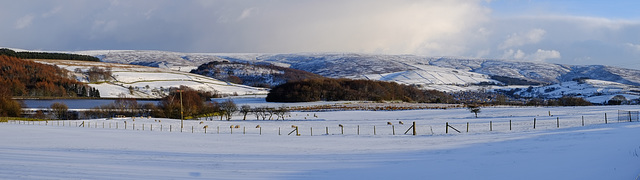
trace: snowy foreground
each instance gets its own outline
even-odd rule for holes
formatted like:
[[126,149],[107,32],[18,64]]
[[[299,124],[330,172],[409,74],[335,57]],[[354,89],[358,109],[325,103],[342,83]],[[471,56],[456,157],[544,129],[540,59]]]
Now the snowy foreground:
[[[402,179],[406,178],[421,179],[637,179],[640,173],[640,122],[617,122],[617,110],[639,110],[638,106],[607,106],[602,107],[522,108],[484,108],[477,119],[465,109],[395,111],[391,112],[355,111],[323,112],[315,113],[293,112],[287,121],[265,121],[249,120],[215,121],[185,121],[185,129],[179,133],[180,121],[167,119],[129,119],[37,122],[29,124],[18,122],[0,123],[0,179]],[[417,124],[418,136],[403,135],[413,121]],[[446,121],[463,133],[458,133],[450,129],[449,134],[444,131]],[[300,136],[286,135],[292,130],[291,125],[298,125]],[[608,124],[604,124],[604,113],[609,115]],[[533,129],[533,118],[537,119],[537,128]],[[469,133],[466,132],[466,122],[470,122]],[[396,131],[394,136],[392,127],[386,123],[391,122]],[[509,119],[514,123],[509,131]],[[208,128],[206,135],[203,128],[206,124]],[[86,127],[76,127],[83,122]],[[586,125],[582,127],[582,115]],[[232,129],[231,124],[240,128]],[[374,136],[373,125],[377,129]],[[124,120],[128,127],[124,129]],[[344,127],[343,135],[340,125]]]

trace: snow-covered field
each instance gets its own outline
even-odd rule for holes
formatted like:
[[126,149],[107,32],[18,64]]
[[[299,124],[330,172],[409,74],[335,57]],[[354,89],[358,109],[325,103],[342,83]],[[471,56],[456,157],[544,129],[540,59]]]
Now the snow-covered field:
[[[193,89],[215,92],[228,95],[233,94],[243,95],[248,94],[268,94],[267,89],[234,84],[229,83],[208,77],[190,73],[163,68],[159,68],[124,64],[96,62],[57,60],[35,60],[37,62],[49,64],[53,64],[73,72],[77,69],[86,71],[92,67],[104,68],[108,67],[112,68],[112,81],[101,83],[92,83],[88,85],[99,90],[102,98],[116,98],[122,95],[129,97],[140,98],[160,98],[168,94],[169,89],[181,86],[187,86]],[[75,73],[79,81],[88,82],[86,76],[80,73]],[[130,86],[133,91],[128,90]]]
[[[483,108],[477,119],[467,109],[387,111],[292,112],[286,121],[263,121],[251,116],[244,122],[238,115],[231,121],[206,121],[186,120],[184,132],[179,132],[180,120],[148,118],[99,120],[33,122],[29,124],[12,121],[0,124],[0,179],[377,179],[629,179],[636,179],[640,173],[640,124],[636,122],[617,122],[617,110],[639,110],[639,106],[594,106],[590,107],[566,107],[532,108],[508,107]],[[417,124],[418,136],[403,134],[414,120]],[[291,125],[297,125],[301,136],[287,135],[292,130]],[[445,122],[464,132],[445,131]],[[470,133],[466,132],[466,122],[470,122]],[[604,113],[608,115],[608,124],[604,124]],[[537,128],[533,129],[533,118],[537,119]],[[391,122],[396,132],[393,136],[392,127],[386,123]],[[231,125],[239,125],[237,129],[230,129]],[[583,115],[586,127],[581,125]],[[77,127],[82,121],[86,127]],[[344,127],[343,135],[338,124]],[[209,126],[205,135],[203,127]],[[556,127],[558,118],[561,128]],[[513,122],[509,131],[509,120]],[[494,128],[490,132],[490,121]],[[373,125],[377,129],[374,136]],[[126,120],[127,130],[123,127]],[[329,135],[325,134],[328,127]]]

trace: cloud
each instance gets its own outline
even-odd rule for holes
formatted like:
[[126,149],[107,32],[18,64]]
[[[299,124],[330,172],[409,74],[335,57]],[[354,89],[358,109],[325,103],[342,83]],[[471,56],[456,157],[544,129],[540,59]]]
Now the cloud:
[[470,41],[467,45],[467,56],[482,58],[502,58],[515,60],[530,61],[536,60],[554,63],[583,65],[594,64],[599,64],[619,66],[621,64],[634,64],[636,68],[640,69],[640,64],[636,63],[640,56],[640,51],[633,51],[634,47],[626,43],[637,44],[640,40],[640,21],[591,17],[584,17],[553,15],[543,15],[539,16],[525,16],[493,17],[487,22],[479,25],[489,33]]
[[508,16],[502,16],[499,9],[491,9],[486,0],[399,0],[395,1],[379,0],[329,0],[315,1],[281,0],[213,1],[206,0],[184,1],[166,1],[148,0],[126,1],[94,0],[49,0],[45,1],[10,1],[0,8],[0,23],[10,25],[14,28],[0,28],[0,33],[11,36],[0,36],[1,46],[29,49],[58,50],[125,49],[142,50],[146,49],[189,52],[233,52],[271,53],[322,52],[351,52],[437,56],[460,56],[484,58],[503,58],[527,61],[543,61],[572,64],[594,64],[609,63],[609,60],[635,62],[640,56],[636,48],[640,38],[640,21],[632,19],[614,19],[603,17],[589,17],[548,13],[528,14],[518,11]]
[[538,49],[534,52],[530,54],[527,54],[523,51],[519,49],[518,50],[508,49],[510,50],[506,50],[502,56],[503,59],[517,60],[521,60],[539,62],[543,62],[549,59],[557,59],[561,58],[560,52],[556,50],[546,50]]
[[638,44],[629,43],[625,43],[626,46],[632,50],[636,52],[640,52],[640,45]]
[[22,29],[32,24],[33,19],[34,21],[35,15],[31,14],[24,16],[18,19],[15,24],[15,29]]
[[241,14],[237,19],[239,21],[250,17],[257,9],[258,8],[246,8],[248,9],[244,9]]
[[534,44],[540,42],[544,36],[546,32],[545,30],[536,28],[522,34],[514,33],[508,36],[506,40],[502,43],[500,44],[498,48],[500,49],[504,49],[521,46],[527,44]]
[[503,59],[516,59],[520,60],[520,59],[524,58],[525,54],[522,50],[518,49],[519,50],[515,51],[512,49],[508,49],[510,50],[506,50],[502,56]]
[[560,52],[555,50],[545,50],[539,49],[534,53],[525,58],[535,61],[545,61],[548,59],[557,59],[561,58]]
[[473,27],[485,21],[489,11],[473,1],[377,1],[353,0],[355,1],[289,1],[285,4],[259,3],[244,7],[240,6],[228,9],[218,13],[217,24],[205,24],[205,28],[210,28],[217,32],[223,33],[227,37],[221,38],[221,34],[210,34],[199,41],[197,46],[203,46],[216,42],[225,41],[229,42],[221,49],[238,49],[243,48],[251,52],[359,52],[401,54],[453,55],[464,51],[465,38]]
[[42,14],[41,17],[46,18],[50,17],[58,13],[62,10],[62,6],[58,6],[54,8],[49,11]]

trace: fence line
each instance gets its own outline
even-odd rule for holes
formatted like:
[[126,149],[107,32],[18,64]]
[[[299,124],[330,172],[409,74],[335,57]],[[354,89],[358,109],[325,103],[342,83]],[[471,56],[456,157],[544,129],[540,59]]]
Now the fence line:
[[[182,129],[176,129],[172,127],[175,123],[164,123],[160,121],[152,122],[136,123],[135,120],[129,121],[117,121],[109,120],[101,122],[89,120],[44,120],[40,121],[28,120],[15,120],[11,118],[0,118],[0,123],[31,125],[69,127],[101,129],[114,129],[138,131],[177,132],[188,133],[189,126],[191,126],[191,133],[214,134],[235,134],[248,134],[259,135],[268,134],[284,136],[329,136],[333,135],[352,136],[356,136],[363,135],[368,136],[411,135],[435,135],[495,132],[525,131],[543,129],[553,129],[584,126],[599,124],[605,124],[637,121],[633,115],[631,120],[621,121],[611,121],[607,119],[607,113],[603,117],[570,116],[557,117],[532,117],[530,121],[496,120],[490,120],[487,122],[474,122],[454,123],[446,122],[442,124],[435,123],[419,124],[415,122],[411,124],[395,123],[387,122],[387,125],[379,124],[361,125],[351,124],[347,125],[339,124],[331,126],[325,125],[311,125],[306,127],[292,126],[268,126],[262,125],[252,126],[230,125],[229,128],[220,128],[222,125],[212,125],[209,120],[207,123],[202,122],[198,125],[187,125]],[[212,128],[216,126],[215,133],[207,132],[207,128]],[[314,129],[321,129],[320,133],[314,133]],[[225,122],[225,124],[233,123],[233,121]],[[397,134],[396,130],[401,130]]]

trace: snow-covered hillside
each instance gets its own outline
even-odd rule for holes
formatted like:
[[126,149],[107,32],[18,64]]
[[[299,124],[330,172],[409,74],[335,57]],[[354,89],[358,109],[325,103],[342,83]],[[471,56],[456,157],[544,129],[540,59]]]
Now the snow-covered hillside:
[[[289,67],[314,73],[329,77],[357,77],[370,74],[385,74],[402,72],[414,70],[429,70],[429,68],[420,68],[420,66],[428,65],[453,69],[459,72],[472,72],[492,76],[501,76],[524,79],[536,82],[551,84],[572,80],[578,78],[585,78],[615,82],[632,85],[640,85],[640,70],[598,65],[568,65],[537,62],[532,62],[456,57],[430,57],[410,55],[390,55],[347,53],[311,53],[277,54],[239,53],[187,53],[160,51],[128,50],[96,50],[92,51],[84,51],[66,52],[99,57],[102,61],[129,64],[135,64],[156,67],[178,69],[182,71],[188,71],[202,64],[214,61],[227,60],[237,62],[264,62],[280,66]],[[20,49],[12,49],[16,51],[28,51]],[[479,79],[468,82],[474,83]],[[440,81],[447,82],[446,78]]]
[[[503,76],[522,79],[549,84],[567,81],[577,78],[588,78],[598,80],[603,80],[633,85],[640,85],[640,70],[598,65],[584,66],[555,64],[549,63],[483,59],[448,57],[429,57],[409,55],[388,55],[345,53],[309,53],[287,54],[247,54],[183,53],[156,51],[80,51],[75,53],[96,56],[107,62],[115,62],[129,64],[142,64],[153,62],[149,65],[164,67],[189,66],[196,66],[208,62],[222,59],[239,62],[263,62],[311,72],[328,77],[359,77],[363,75],[396,73],[410,71],[415,71],[419,74],[423,71],[431,71],[432,66],[452,69],[447,71],[453,73],[454,70],[458,72],[474,72],[480,74],[492,76]],[[438,82],[447,82],[443,84],[456,84],[456,82],[451,82],[447,79],[434,79],[433,83]],[[474,79],[462,82],[473,84],[481,79]],[[427,81],[423,82],[432,83]]]
[[[187,72],[199,65],[213,61],[227,60],[234,62],[266,63],[310,72],[327,77],[342,78],[371,79],[390,81],[406,84],[410,84],[425,88],[451,92],[484,89],[514,89],[510,86],[494,86],[509,82],[497,82],[498,78],[544,85],[551,85],[573,81],[577,79],[589,79],[601,81],[605,84],[610,84],[615,86],[609,87],[598,86],[605,89],[616,88],[615,84],[627,85],[626,89],[634,89],[640,87],[640,70],[598,65],[569,65],[535,62],[449,57],[429,57],[409,55],[391,55],[344,53],[308,53],[286,54],[246,54],[186,53],[155,51],[141,51],[113,50],[111,51],[80,51],[75,53],[100,57],[103,61],[130,64],[135,64],[172,69]],[[575,92],[589,98],[592,103],[601,103],[603,98],[590,98],[603,95],[598,91],[583,91],[584,87],[576,86],[570,86],[559,92]],[[541,97],[557,97],[558,93],[542,90]],[[631,98],[635,97],[632,91],[618,91],[617,95],[627,96]]]
[[255,64],[234,62],[222,61],[213,61],[199,66],[190,72],[193,73],[203,75],[225,81],[257,87],[271,87],[291,81],[296,81],[308,79],[313,79],[324,78],[322,76],[308,72],[269,64]]
[[104,68],[111,67],[113,80],[104,82],[94,83],[90,83],[89,86],[97,88],[100,92],[101,97],[106,98],[114,98],[121,96],[140,98],[160,98],[169,93],[170,88],[174,87],[178,87],[182,85],[190,87],[197,90],[216,92],[220,94],[236,94],[240,95],[249,94],[267,94],[267,89],[234,84],[195,74],[167,69],[125,64],[97,62],[54,60],[37,60],[37,62],[53,64],[66,69],[74,73],[79,81],[88,82],[86,75],[79,72],[85,72],[92,67]]
[[625,97],[624,101],[635,100],[640,98],[640,87],[619,83],[601,80],[583,79],[585,80],[569,81],[551,85],[538,87],[524,88],[513,89],[514,93],[521,96],[526,97],[553,98],[559,98],[563,96],[568,96],[581,97],[593,103],[601,104],[605,104],[615,96],[619,95]]

